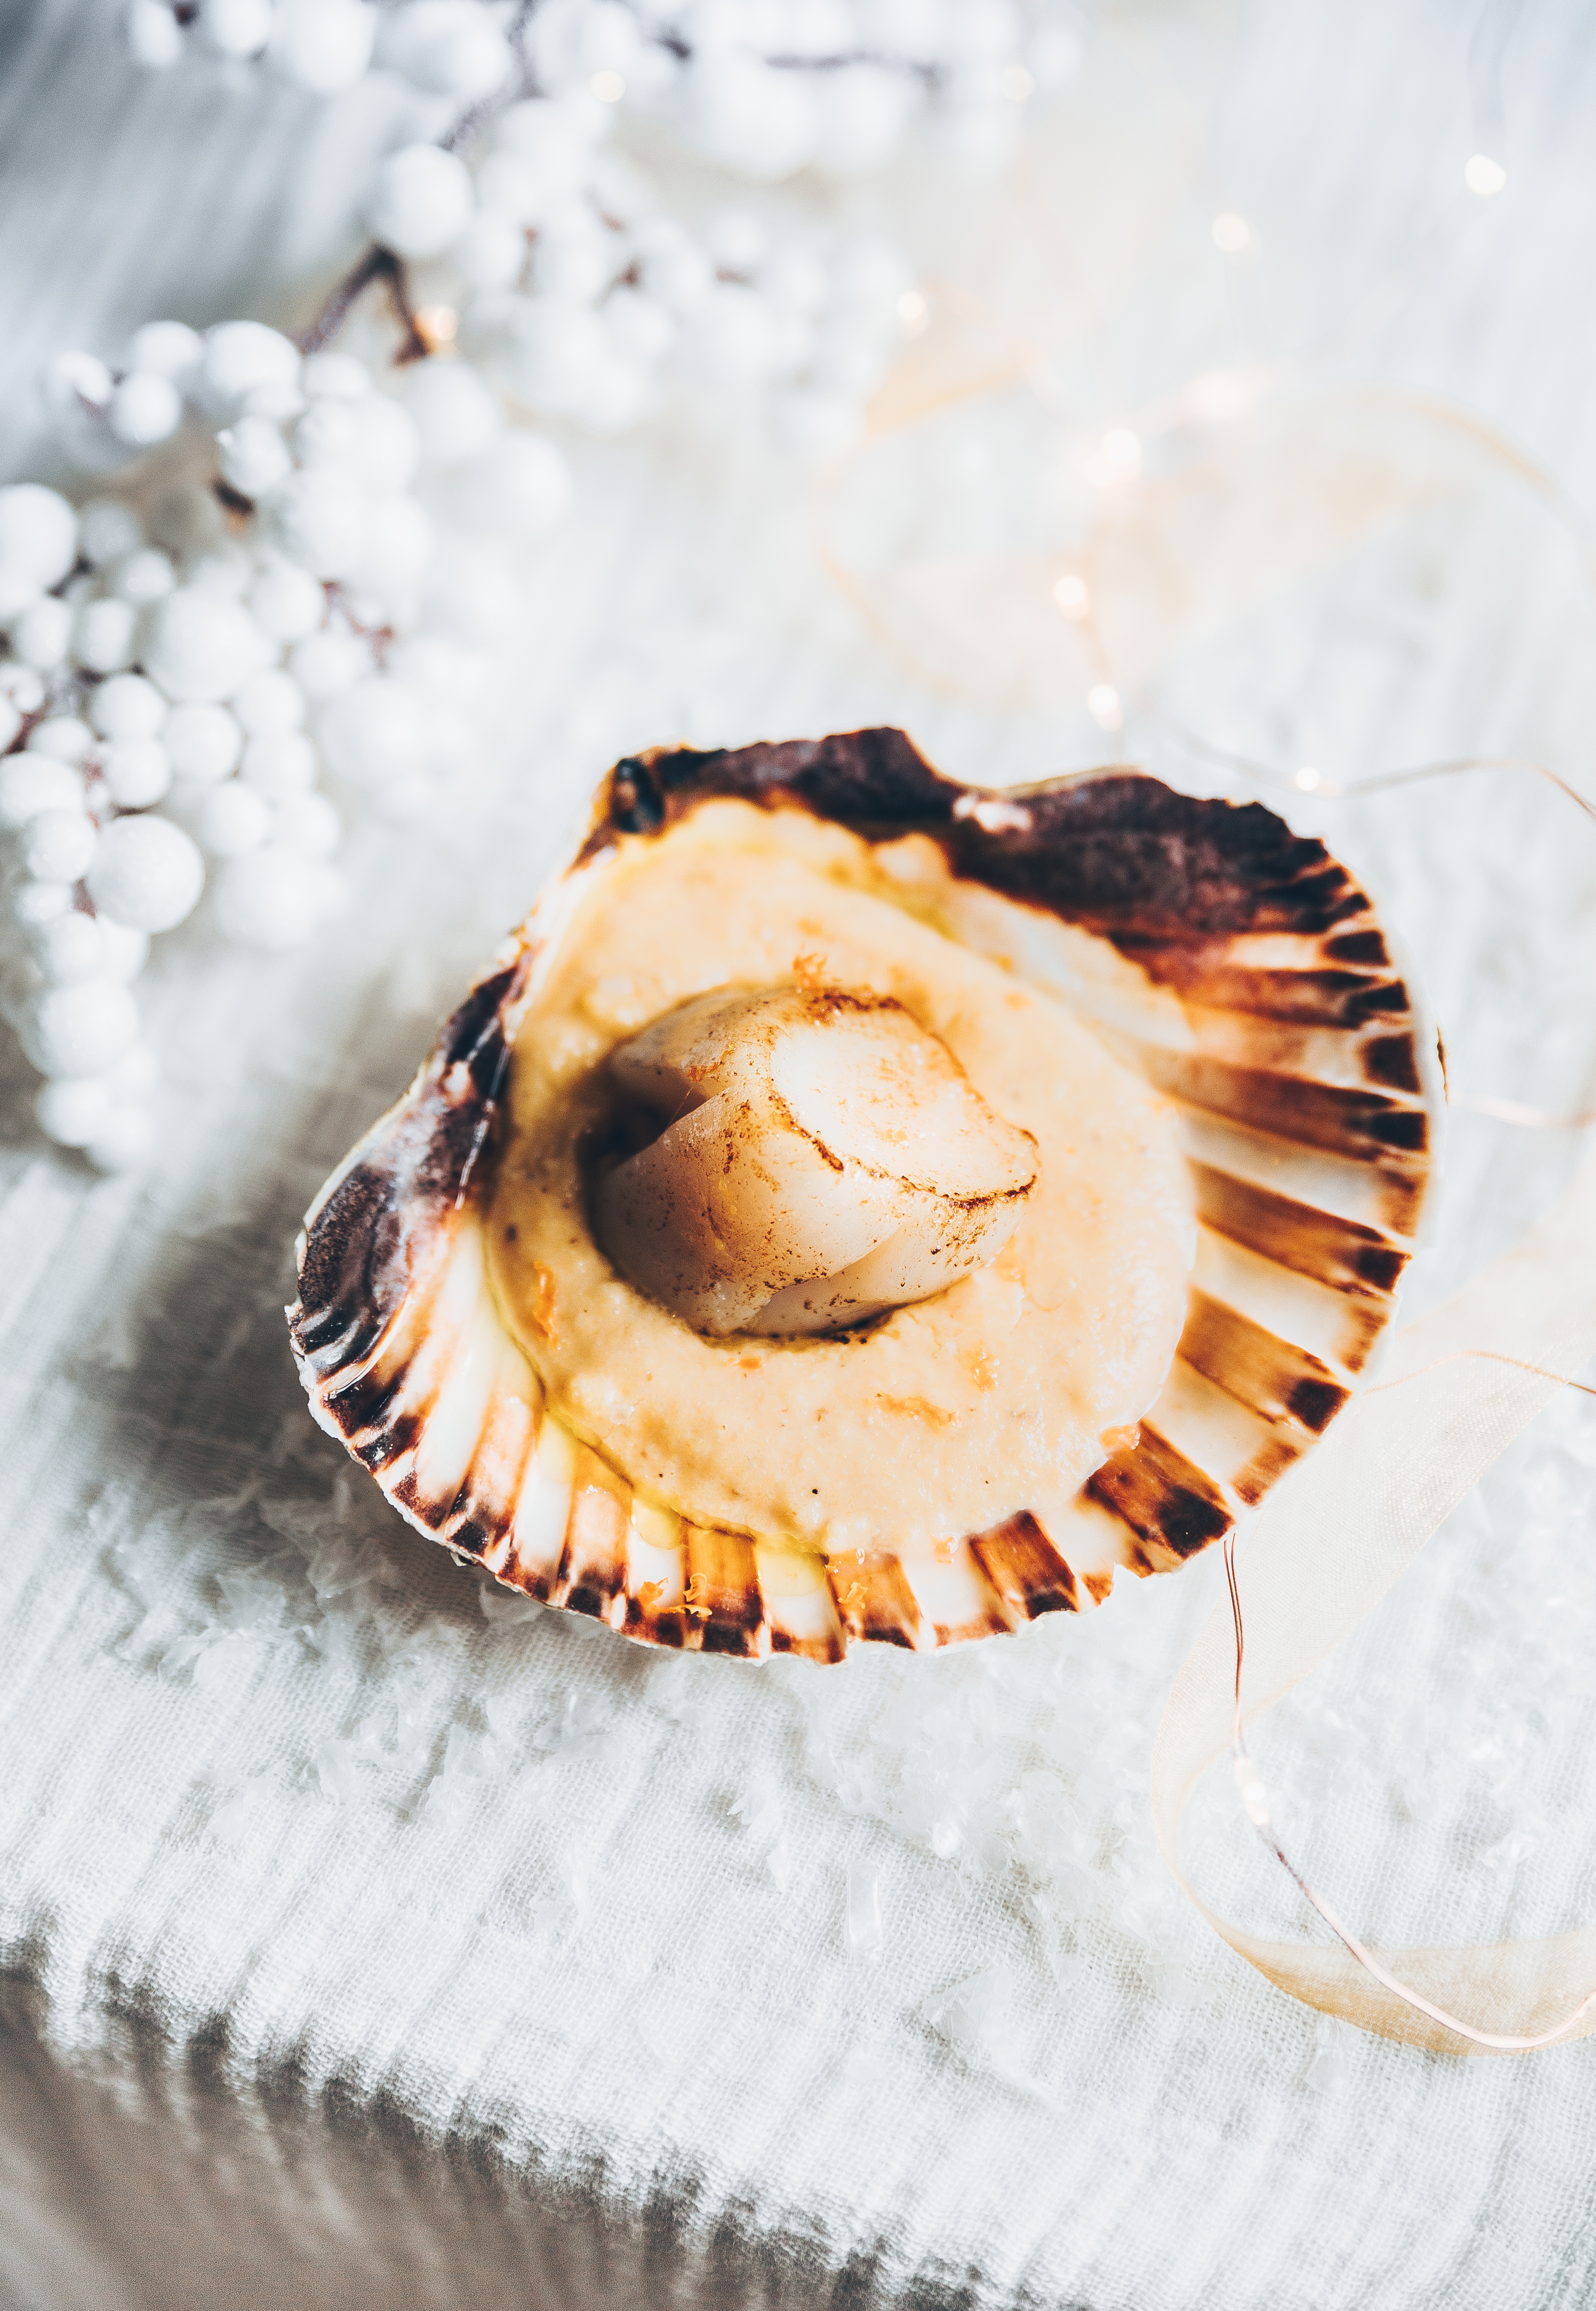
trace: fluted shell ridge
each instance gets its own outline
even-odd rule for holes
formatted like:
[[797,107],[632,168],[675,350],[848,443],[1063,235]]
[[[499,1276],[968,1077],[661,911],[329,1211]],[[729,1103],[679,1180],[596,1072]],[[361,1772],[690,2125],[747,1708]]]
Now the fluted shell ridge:
[[[1443,1094],[1435,1032],[1369,897],[1318,840],[1295,835],[1266,807],[1187,797],[1121,767],[998,795],[942,779],[898,730],[876,729],[728,752],[659,751],[620,763],[602,785],[586,839],[494,965],[451,1017],[415,1081],[328,1182],[304,1224],[290,1334],[313,1415],[366,1469],[406,1521],[513,1587],[649,1643],[757,1658],[785,1651],[831,1661],[862,1641],[927,1649],[1015,1629],[1043,1613],[1090,1608],[1120,1569],[1164,1572],[1221,1538],[1316,1441],[1356,1390],[1389,1325],[1434,1174]],[[1021,1513],[912,1562],[887,1551],[829,1557],[688,1522],[635,1497],[624,1478],[547,1413],[537,1376],[500,1318],[488,1281],[483,1231],[495,1116],[519,1014],[569,921],[586,869],[623,835],[653,836],[717,796],[806,810],[876,842],[920,833],[939,844],[959,886],[1098,935],[1140,972],[1060,991],[1178,1107],[1193,1180],[1199,1235],[1184,1326],[1170,1374],[1155,1404],[1060,1517]]]

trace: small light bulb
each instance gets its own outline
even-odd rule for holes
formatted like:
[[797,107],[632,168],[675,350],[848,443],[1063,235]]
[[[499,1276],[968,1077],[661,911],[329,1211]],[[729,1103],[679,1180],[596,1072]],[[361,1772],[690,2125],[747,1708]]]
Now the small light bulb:
[[1504,188],[1508,179],[1505,167],[1486,153],[1476,153],[1470,158],[1465,166],[1464,178],[1468,189],[1480,199],[1494,199]]
[[1089,590],[1084,580],[1077,572],[1067,572],[1057,580],[1052,589],[1052,595],[1058,607],[1067,618],[1077,621],[1084,620],[1089,613],[1090,604]]
[[1295,784],[1301,791],[1311,792],[1317,789],[1321,782],[1321,775],[1318,770],[1312,766],[1303,766],[1295,772]]
[[1024,65],[1016,65],[1007,68],[1000,74],[999,84],[1003,96],[1009,100],[1023,103],[1033,94],[1034,88],[1033,76]]
[[1127,427],[1117,427],[1104,433],[1081,461],[1083,476],[1093,488],[1108,489],[1135,478],[1141,469],[1142,444],[1138,436]]
[[452,343],[458,332],[458,314],[448,305],[437,304],[420,309],[415,315],[417,331],[432,350]]
[[1086,702],[1089,711],[1101,727],[1107,731],[1117,731],[1122,727],[1122,716],[1119,692],[1112,685],[1104,683],[1095,685],[1088,693]]
[[597,100],[607,104],[619,103],[625,94],[626,84],[623,75],[611,69],[603,69],[593,74],[589,82],[590,93]]
[[1225,212],[1215,216],[1211,227],[1212,238],[1217,249],[1225,254],[1238,254],[1250,245],[1252,239],[1251,228],[1244,218],[1236,213]]

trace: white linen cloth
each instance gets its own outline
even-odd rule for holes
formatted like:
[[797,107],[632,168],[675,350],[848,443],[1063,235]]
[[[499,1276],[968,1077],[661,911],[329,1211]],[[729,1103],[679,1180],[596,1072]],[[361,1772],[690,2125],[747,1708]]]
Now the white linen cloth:
[[[479,1578],[403,1529],[305,1416],[281,1323],[297,1219],[327,1172],[404,1083],[447,1007],[532,894],[588,783],[623,746],[685,734],[704,744],[902,719],[950,769],[1005,779],[1056,768],[1045,723],[939,700],[874,642],[824,576],[789,483],[737,443],[661,457],[644,441],[582,450],[581,515],[550,550],[524,674],[538,781],[417,840],[360,836],[350,911],[313,952],[280,961],[214,951],[196,928],[164,944],[148,997],[170,1075],[161,1160],[145,1180],[97,1181],[32,1134],[28,1070],[5,1045],[0,1197],[0,2295],[6,2311],[880,2305],[1097,2311],[1543,2311],[1591,2295],[1594,2052],[1586,2044],[1515,2062],[1426,2057],[1317,2021],[1218,1946],[1162,1879],[1147,1817],[1146,1762],[1164,1691],[1217,1592],[1212,1563],[1113,1600],[1106,1612],[932,1661],[869,1657],[831,1670],[656,1657],[559,1614],[484,1609]],[[1591,1426],[1567,1405],[1547,1447],[1448,1536],[1259,1750],[1350,1914],[1387,1940],[1547,1931],[1588,1914]],[[202,321],[249,301],[269,318],[339,252],[354,170],[316,108],[240,77],[141,83],[122,65],[109,11],[56,0],[0,24],[6,469],[42,468],[26,382],[41,354],[170,311]],[[1590,1087],[1590,846],[1574,814],[1479,781],[1411,805],[1342,813],[1337,837],[1381,878],[1484,1087],[1572,1107]],[[1517,433],[1577,492],[1595,484],[1584,295],[1596,68],[1580,10],[1529,12],[1509,65],[1514,192],[1374,349],[1366,370],[1461,399]],[[1250,161],[1267,187],[1289,175],[1327,273],[1419,178],[1402,101],[1437,86],[1465,138],[1463,40],[1450,9],[1418,6],[1386,19],[1286,10],[1260,34]],[[1437,751],[1427,715],[1488,660],[1501,718],[1533,749],[1587,737],[1579,665],[1546,656],[1543,623],[1476,606],[1443,648],[1411,636],[1342,704],[1373,764]],[[1568,1151],[1464,1118],[1453,1130],[1452,1216],[1435,1278],[1494,1252],[1543,1200]],[[1216,1791],[1199,1874],[1220,1898],[1304,1932]],[[1545,1031],[1536,974],[1569,957]]]

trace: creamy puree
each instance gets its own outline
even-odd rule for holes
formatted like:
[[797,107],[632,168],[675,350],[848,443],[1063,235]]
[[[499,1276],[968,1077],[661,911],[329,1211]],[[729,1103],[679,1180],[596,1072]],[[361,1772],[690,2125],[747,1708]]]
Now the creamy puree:
[[[661,838],[627,838],[587,873],[587,890],[517,1031],[490,1232],[495,1287],[509,1324],[544,1381],[553,1410],[651,1500],[702,1522],[825,1548],[913,1551],[1068,1499],[1158,1394],[1182,1327],[1194,1238],[1190,1183],[1168,1105],[1055,1001],[903,911],[866,842],[797,814],[720,802],[703,807]],[[995,1264],[855,1337],[706,1339],[622,1280],[593,1242],[580,1150],[611,1103],[602,1062],[620,1041],[687,999],[722,986],[789,984],[796,971],[894,998],[946,1043],[990,1105],[1037,1139],[1042,1170],[1024,1220]]]

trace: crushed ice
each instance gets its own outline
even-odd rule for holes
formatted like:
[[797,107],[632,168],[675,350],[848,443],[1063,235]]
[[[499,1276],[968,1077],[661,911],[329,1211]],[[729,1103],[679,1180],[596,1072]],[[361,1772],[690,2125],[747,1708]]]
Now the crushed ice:
[[1051,2090],[1029,2072],[1030,2040],[1020,2013],[1016,1985],[1009,1969],[996,1963],[933,1997],[921,2008],[922,2019],[949,2048],[976,2067],[990,2071],[1013,2088],[1046,2102],[1053,2099]]

